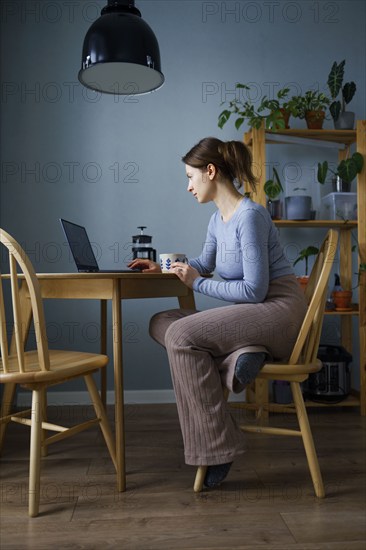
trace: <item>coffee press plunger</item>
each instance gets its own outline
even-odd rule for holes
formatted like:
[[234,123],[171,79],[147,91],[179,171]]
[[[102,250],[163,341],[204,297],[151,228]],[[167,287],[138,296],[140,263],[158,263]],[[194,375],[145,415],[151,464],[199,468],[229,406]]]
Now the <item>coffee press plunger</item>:
[[139,258],[140,259],[148,259],[156,262],[156,251],[151,245],[152,237],[143,233],[143,230],[146,229],[146,226],[138,226],[138,229],[140,229],[140,234],[132,236],[133,242],[132,253],[133,251],[133,259]]

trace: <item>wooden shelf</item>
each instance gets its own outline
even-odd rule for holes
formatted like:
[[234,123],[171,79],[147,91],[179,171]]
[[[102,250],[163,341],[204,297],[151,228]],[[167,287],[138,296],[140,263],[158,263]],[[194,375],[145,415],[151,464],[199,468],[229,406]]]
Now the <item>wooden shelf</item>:
[[279,220],[273,220],[275,225],[278,227],[295,227],[318,228],[335,228],[345,230],[351,230],[357,228],[358,224],[357,220],[350,220],[346,221],[340,220],[292,220],[283,219]]
[[325,310],[325,314],[328,315],[348,315],[346,316],[353,315],[359,315],[359,309],[358,304],[352,304],[352,309],[348,311],[327,310]]
[[[356,130],[331,130],[323,129],[319,130],[299,129],[284,129],[275,131],[269,130],[265,130],[265,135],[266,143],[293,144],[294,142],[294,138],[310,141],[312,140],[348,146],[356,142]],[[245,134],[245,143],[250,146],[252,145],[252,131],[250,131]]]
[[325,402],[312,401],[309,399],[304,401],[307,408],[318,407],[360,407],[360,398],[352,394],[347,397],[341,401],[333,403],[324,401]]
[[[304,146],[336,148],[339,162],[349,157],[351,153],[351,146],[355,144],[355,149],[366,159],[366,120],[357,120],[356,130],[335,130],[285,129],[276,131],[266,130],[263,125],[260,129],[253,128],[244,134],[244,143],[250,147],[254,164],[258,172],[258,185],[254,200],[266,207],[266,196],[264,190],[264,186],[266,179],[266,144],[287,144]],[[324,228],[322,229],[334,228],[339,230],[339,271],[341,279],[341,283],[344,288],[351,288],[353,275],[357,268],[352,263],[352,237],[351,230],[357,229],[358,253],[358,265],[366,262],[366,161],[362,170],[357,177],[357,192],[358,220],[345,221],[341,220],[273,220],[277,228],[291,228],[295,230],[299,228]],[[352,353],[352,343],[354,332],[353,316],[358,316],[359,356],[360,394],[357,398],[353,397],[336,406],[360,406],[360,413],[366,417],[366,272],[361,270],[359,274],[358,289],[358,302],[357,307],[350,311],[325,311],[327,316],[340,316],[341,331],[340,344]],[[335,406],[331,404],[326,404],[322,406]],[[262,386],[260,391],[265,392]],[[312,406],[321,406],[316,403]]]

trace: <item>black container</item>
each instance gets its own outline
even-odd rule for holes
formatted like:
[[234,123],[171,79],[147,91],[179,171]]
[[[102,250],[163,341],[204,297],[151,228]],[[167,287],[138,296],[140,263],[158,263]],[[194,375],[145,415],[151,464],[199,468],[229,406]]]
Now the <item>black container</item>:
[[304,392],[307,398],[317,401],[338,402],[346,398],[350,392],[350,371],[349,364],[352,360],[352,356],[346,349],[341,346],[333,345],[325,345],[319,347],[318,354],[318,358],[322,361],[323,365],[322,369],[316,373],[310,374],[309,378],[304,386]]

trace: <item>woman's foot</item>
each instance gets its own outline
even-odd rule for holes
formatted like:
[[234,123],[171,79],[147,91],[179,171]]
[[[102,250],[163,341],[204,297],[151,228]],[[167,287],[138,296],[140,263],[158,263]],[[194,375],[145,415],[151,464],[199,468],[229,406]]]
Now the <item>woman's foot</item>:
[[226,478],[232,465],[232,462],[223,464],[208,466],[206,474],[204,481],[204,485],[209,488],[212,488],[220,485],[222,481]]
[[240,383],[244,385],[248,385],[255,379],[264,363],[267,357],[267,354],[263,352],[255,352],[251,353],[244,353],[239,356],[236,362],[235,369],[235,376]]

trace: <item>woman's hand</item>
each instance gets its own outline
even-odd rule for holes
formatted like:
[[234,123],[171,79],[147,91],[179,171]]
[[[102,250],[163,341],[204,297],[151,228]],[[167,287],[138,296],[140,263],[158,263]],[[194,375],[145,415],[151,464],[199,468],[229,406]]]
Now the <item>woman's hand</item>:
[[196,278],[200,277],[199,273],[196,269],[185,263],[180,262],[176,262],[172,264],[170,271],[178,276],[181,281],[187,286],[192,289],[193,288],[193,284]]
[[161,269],[159,265],[151,260],[145,259],[139,259],[137,258],[128,264],[128,267],[132,269],[140,269],[142,272],[147,273],[161,273]]

